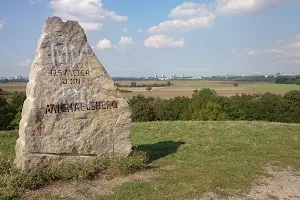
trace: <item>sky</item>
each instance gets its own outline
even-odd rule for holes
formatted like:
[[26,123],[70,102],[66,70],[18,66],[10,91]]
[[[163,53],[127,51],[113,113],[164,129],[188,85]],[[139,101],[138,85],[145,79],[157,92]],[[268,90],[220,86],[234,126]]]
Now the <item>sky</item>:
[[300,0],[195,0],[191,1],[169,0],[0,0],[0,77],[7,77],[20,75],[28,77],[32,61],[34,59],[37,43],[41,35],[43,24],[48,17],[58,16],[65,20],[73,20],[78,21],[85,31],[89,42],[98,58],[110,75],[116,77],[151,76],[155,74],[169,76],[173,74],[189,76],[236,75],[259,73],[263,74],[288,73],[300,73]]

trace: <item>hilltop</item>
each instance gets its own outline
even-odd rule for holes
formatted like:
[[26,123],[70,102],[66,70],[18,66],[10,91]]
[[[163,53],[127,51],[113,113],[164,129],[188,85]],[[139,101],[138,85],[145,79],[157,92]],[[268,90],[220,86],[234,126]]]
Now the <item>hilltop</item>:
[[[259,195],[266,195],[265,198],[287,198],[291,199],[299,197],[300,194],[293,194],[293,187],[299,187],[299,177],[295,175],[300,168],[300,125],[278,123],[237,121],[233,122],[210,122],[178,121],[176,122],[156,122],[134,123],[132,129],[132,139],[135,150],[147,152],[149,157],[151,169],[122,178],[120,177],[106,184],[102,185],[105,191],[99,192],[92,190],[98,187],[91,186],[96,182],[84,183],[86,192],[81,192],[83,188],[81,182],[59,182],[33,192],[26,193],[27,197],[59,199],[72,199],[76,197],[67,195],[79,194],[86,198],[97,195],[103,200],[117,199],[197,199],[211,193],[219,196],[240,199],[248,194],[257,195],[254,191],[264,191]],[[14,142],[18,134],[14,132],[0,132],[0,150],[5,157],[12,157],[14,153]],[[273,190],[282,186],[282,192],[279,194],[269,191],[267,186],[261,186],[257,185],[261,180],[265,180]],[[73,194],[68,194],[68,192],[54,187],[66,188],[67,184],[72,188]],[[273,182],[268,179],[268,173],[272,174]],[[271,185],[275,181],[277,187]],[[289,187],[288,194],[285,189]]]

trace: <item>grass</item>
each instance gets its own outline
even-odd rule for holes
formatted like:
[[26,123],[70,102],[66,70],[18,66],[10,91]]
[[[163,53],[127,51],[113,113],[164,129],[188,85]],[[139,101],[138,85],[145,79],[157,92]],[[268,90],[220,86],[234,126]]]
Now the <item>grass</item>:
[[22,173],[15,169],[12,163],[15,155],[14,150],[16,140],[18,136],[17,131],[12,131],[8,132],[0,132],[0,200],[5,199],[16,199],[25,189],[34,190],[51,183],[52,181],[59,180],[90,180],[100,175],[107,179],[112,179],[113,177],[126,175],[150,168],[148,167],[149,160],[147,154],[143,152],[133,151],[129,157],[125,158],[105,158],[88,161],[84,163],[69,162],[65,162],[59,159],[51,164],[52,165],[42,171],[36,172]]
[[288,84],[240,84],[240,87],[242,87],[250,89],[254,89],[258,91],[267,92],[288,92],[292,90],[300,90],[300,85]]
[[[164,122],[134,123],[132,127],[132,140],[135,151],[142,151],[147,152],[153,170],[160,175],[148,180],[127,182],[114,189],[114,194],[98,198],[103,200],[130,199],[135,200],[144,199],[155,200],[196,198],[209,191],[214,191],[225,195],[234,194],[239,194],[250,188],[253,181],[265,175],[264,166],[271,165],[282,167],[289,166],[300,170],[300,125],[260,122],[189,122]],[[138,165],[132,165],[132,163],[140,163],[133,160],[140,160],[138,157],[130,160],[125,160],[118,162],[107,168],[112,170],[112,176],[127,172],[134,172]],[[0,141],[4,140],[0,147],[3,154],[8,156],[12,155],[15,137],[12,132],[9,132],[7,137],[2,136]],[[11,147],[2,144],[7,144],[11,144]]]
[[199,197],[204,193],[210,191],[215,191],[224,194],[240,194],[250,187],[252,182],[256,179],[265,174],[263,167],[269,164],[280,166],[291,166],[295,168],[300,168],[300,125],[257,122],[156,122],[152,123],[135,123],[133,127],[133,144],[139,149],[149,152],[151,156],[155,170],[159,172],[160,176],[149,181],[138,181],[126,183],[116,189],[115,194],[106,196],[100,199],[104,200],[129,199],[153,199],[157,200],[172,199],[183,199]]
[[15,149],[14,149],[16,141],[18,137],[17,131],[11,131],[3,132],[5,131],[0,131],[0,155],[1,155],[6,158],[13,158],[15,155]]

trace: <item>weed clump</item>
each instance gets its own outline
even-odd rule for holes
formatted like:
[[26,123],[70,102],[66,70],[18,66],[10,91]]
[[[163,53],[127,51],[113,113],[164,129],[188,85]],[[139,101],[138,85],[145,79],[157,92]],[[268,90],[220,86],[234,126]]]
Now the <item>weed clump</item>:
[[117,176],[127,175],[148,168],[148,159],[146,153],[140,152],[133,152],[128,158],[116,158],[96,159],[82,163],[70,162],[59,160],[55,161],[47,168],[41,171],[25,173],[23,173],[14,168],[13,163],[0,155],[0,200],[5,199],[15,199],[16,194],[18,194],[27,189],[34,190],[44,186],[56,180],[90,180],[98,176],[101,176],[110,179]]

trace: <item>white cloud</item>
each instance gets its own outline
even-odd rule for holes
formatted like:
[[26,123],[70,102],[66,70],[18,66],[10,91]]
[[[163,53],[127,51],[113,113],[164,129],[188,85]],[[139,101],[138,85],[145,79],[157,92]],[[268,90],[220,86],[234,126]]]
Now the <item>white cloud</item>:
[[135,43],[132,38],[133,37],[121,37],[120,41],[119,42],[120,47],[121,46],[125,46],[133,44],[135,44]]
[[300,39],[300,34],[298,35],[296,35],[296,39]]
[[242,14],[248,12],[254,12],[264,10],[270,8],[275,7],[283,3],[289,2],[294,0],[216,0],[216,12],[222,14]]
[[247,53],[247,55],[253,55],[251,56],[256,55],[279,55],[284,53],[284,50],[278,49],[269,49],[267,50],[249,50]]
[[6,19],[2,20],[0,20],[0,30],[3,28],[6,21]]
[[155,35],[150,37],[144,41],[144,46],[150,48],[168,48],[183,47],[184,45],[184,41],[183,39],[177,40],[175,40],[171,37],[169,37],[165,35]]
[[119,22],[128,21],[128,17],[126,16],[117,15],[114,11],[110,11],[104,8],[102,0],[50,0],[49,5],[53,10],[53,15],[61,17],[64,20],[73,20],[78,21],[85,30],[101,30],[105,22],[110,20]]
[[296,59],[300,58],[300,41],[296,41],[291,44],[279,49],[258,50],[252,50],[248,49],[246,52],[247,55],[252,56],[257,56],[270,55],[287,59]]
[[113,46],[110,41],[111,40],[109,40],[105,38],[104,39],[99,41],[97,45],[97,48],[101,50],[108,49],[114,48],[113,47]]
[[128,29],[127,28],[123,28],[122,32],[123,31],[125,33],[129,32],[128,31]]
[[211,11],[209,11],[208,6],[204,4],[199,4],[192,2],[183,2],[183,3],[172,10],[169,14],[169,18],[180,19],[189,19],[201,16],[206,16],[211,14]]
[[30,67],[32,63],[32,60],[30,59],[26,59],[26,60],[18,62],[16,65],[20,67]]
[[197,28],[207,28],[211,26],[215,19],[215,15],[211,12],[207,5],[203,4],[199,4],[190,2],[182,2],[184,3],[179,6],[178,6],[172,10],[169,14],[169,18],[173,18],[170,20],[168,20],[160,23],[159,25],[155,26],[149,28],[148,31],[150,34],[158,34],[165,33],[171,31],[178,30],[187,32]]
[[139,28],[138,31],[140,33],[144,32],[143,31],[143,29]]
[[296,41],[298,42],[295,42],[289,45],[290,48],[295,49],[300,49],[300,41]]

